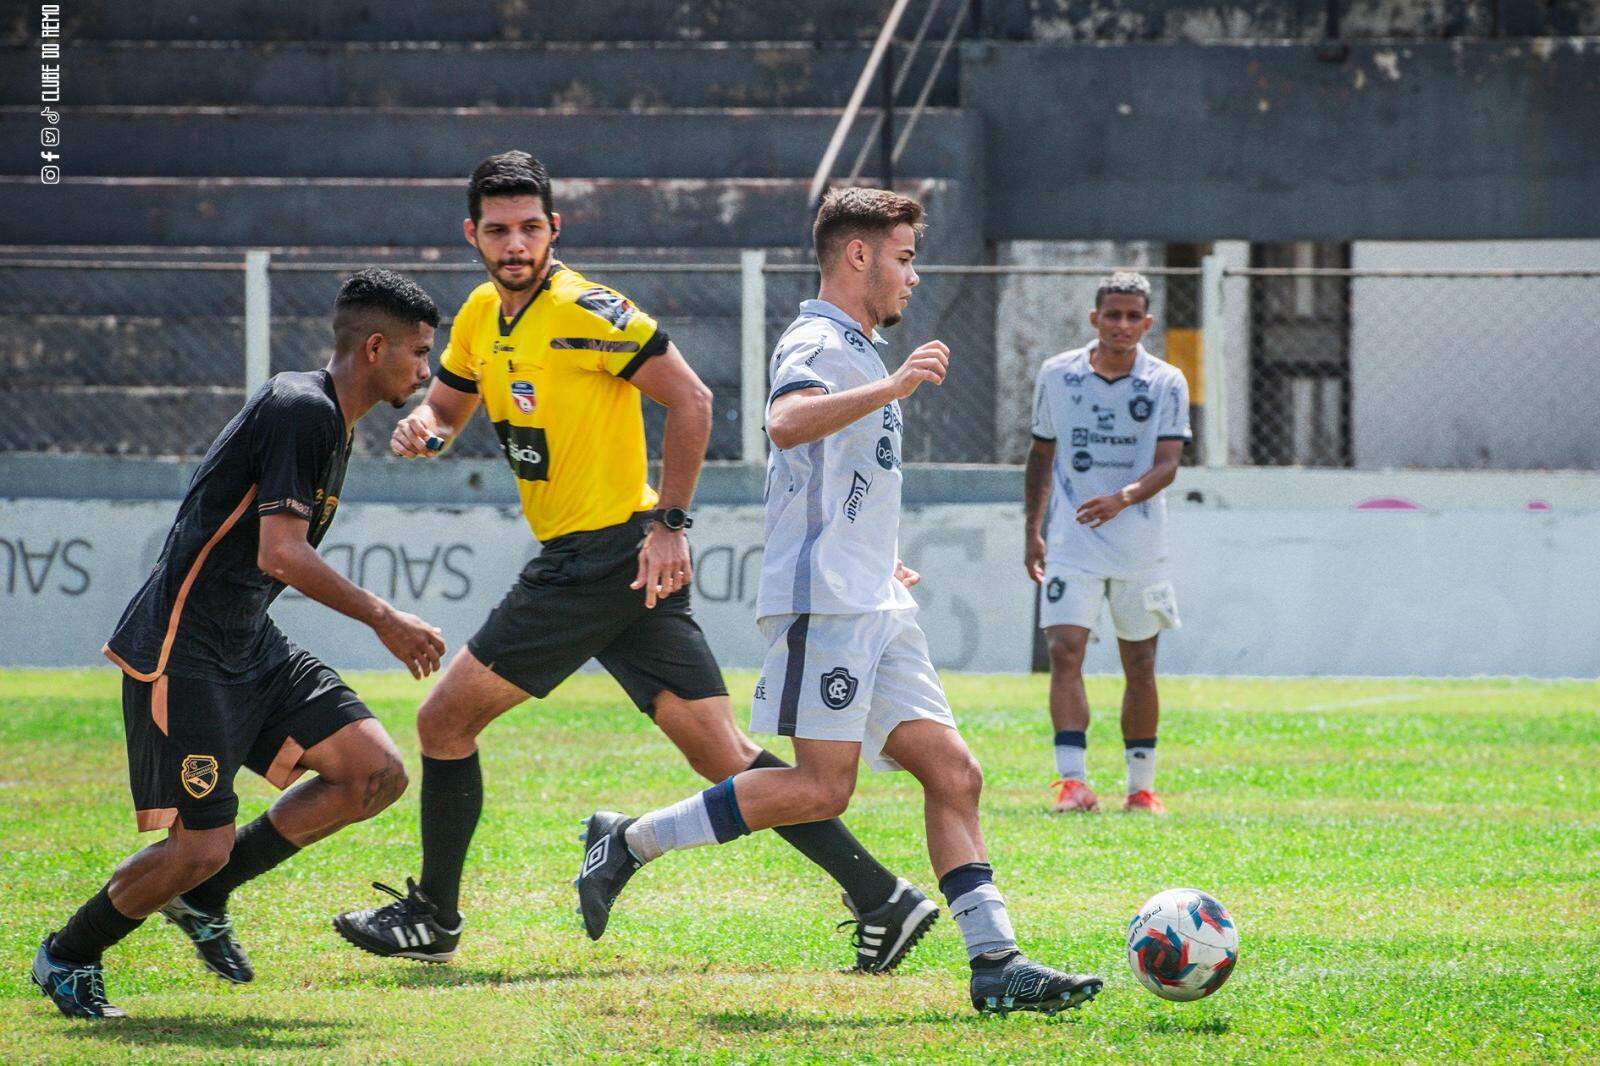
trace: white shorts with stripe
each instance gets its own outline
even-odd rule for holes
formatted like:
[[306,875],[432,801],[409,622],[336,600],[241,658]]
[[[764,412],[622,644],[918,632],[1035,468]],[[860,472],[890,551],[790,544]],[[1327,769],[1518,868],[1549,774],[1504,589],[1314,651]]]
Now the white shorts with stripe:
[[751,730],[807,739],[861,742],[861,759],[873,770],[900,770],[900,766],[882,753],[891,731],[903,722],[927,718],[955,729],[955,722],[913,608],[847,615],[789,614],[762,617],[757,623],[769,646],[752,705]]

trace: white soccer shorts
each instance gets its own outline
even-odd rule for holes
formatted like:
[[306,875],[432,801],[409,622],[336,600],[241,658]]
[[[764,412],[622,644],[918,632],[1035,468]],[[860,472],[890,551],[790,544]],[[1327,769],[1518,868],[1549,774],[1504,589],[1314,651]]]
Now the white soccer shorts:
[[851,615],[791,614],[762,617],[757,623],[769,646],[752,704],[751,731],[821,740],[861,742],[861,758],[872,770],[891,771],[902,768],[882,752],[892,729],[904,722],[925,718],[955,728],[954,718],[929,654],[926,638],[916,621],[916,607]]
[[1058,564],[1047,564],[1044,583],[1040,587],[1040,626],[1045,629],[1060,625],[1080,626],[1091,630],[1091,639],[1097,640],[1102,603],[1108,603],[1114,630],[1118,638],[1127,641],[1145,641],[1165,629],[1174,629],[1180,626],[1173,585],[1160,570],[1137,579],[1127,580],[1091,576]]

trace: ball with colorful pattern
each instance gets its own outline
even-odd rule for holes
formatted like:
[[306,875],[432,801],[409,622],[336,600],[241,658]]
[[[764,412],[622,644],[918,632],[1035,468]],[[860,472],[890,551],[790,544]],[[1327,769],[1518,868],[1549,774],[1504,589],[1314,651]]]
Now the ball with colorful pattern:
[[1179,888],[1158,893],[1143,905],[1128,925],[1127,936],[1128,962],[1140,984],[1160,998],[1175,1001],[1193,1001],[1213,994],[1230,977],[1238,957],[1238,932],[1230,915],[1220,902],[1206,893],[1193,889]]

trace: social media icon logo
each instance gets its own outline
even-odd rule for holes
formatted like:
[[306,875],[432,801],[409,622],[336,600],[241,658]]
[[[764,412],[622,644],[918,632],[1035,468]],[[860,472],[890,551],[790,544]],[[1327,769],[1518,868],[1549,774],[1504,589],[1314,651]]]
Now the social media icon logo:
[[41,144],[46,147],[58,146],[61,142],[59,129],[52,127],[41,130]]
[[60,113],[50,108],[44,108],[40,114],[45,120],[52,125],[58,124],[60,120]]
[[49,185],[59,183],[61,178],[60,168],[52,165],[47,165],[41,168],[40,175],[41,183]]

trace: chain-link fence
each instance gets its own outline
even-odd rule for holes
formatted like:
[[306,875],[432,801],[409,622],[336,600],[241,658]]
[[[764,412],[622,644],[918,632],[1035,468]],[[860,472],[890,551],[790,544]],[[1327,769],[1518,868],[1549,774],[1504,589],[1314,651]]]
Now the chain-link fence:
[[[1600,350],[1586,323],[1600,307],[1600,270],[1484,271],[1354,270],[1337,259],[1284,265],[1254,260],[1249,268],[1148,268],[1155,325],[1145,345],[1183,370],[1190,384],[1197,457],[1211,464],[1468,469],[1600,469],[1600,443],[1586,418],[1600,399],[1591,369]],[[335,293],[354,263],[279,256],[260,272],[254,311],[245,268],[237,258],[159,256],[72,260],[43,253],[0,257],[0,299],[6,374],[0,381],[0,450],[196,457],[243,401],[248,383],[272,372],[323,365],[331,347],[329,320]],[[1103,266],[926,266],[903,322],[884,331],[889,368],[925,339],[940,338],[953,349],[952,372],[943,387],[922,389],[905,404],[909,462],[1016,463],[1026,454],[1033,377],[1046,357],[1093,341],[1088,314]],[[759,428],[770,351],[800,302],[817,294],[816,270],[789,259],[756,257],[728,263],[572,261],[589,278],[617,289],[659,320],[717,396],[709,459],[760,461],[764,444]],[[478,263],[386,262],[416,278],[445,314],[435,350],[449,343],[450,317],[484,276]],[[453,457],[489,457],[500,451],[491,429],[479,418],[450,451]],[[368,456],[386,451],[391,420],[376,416],[363,422],[357,448]],[[652,454],[658,454],[664,411],[645,404]],[[261,354],[250,365],[251,321]]]
[[1235,463],[1359,468],[1512,469],[1600,469],[1600,441],[1590,424],[1600,398],[1595,371],[1600,351],[1591,323],[1600,307],[1600,271],[1443,271],[1353,270],[1333,261],[1310,267],[1263,267],[1227,272],[1222,301],[1227,318],[1231,424],[1229,455]]

